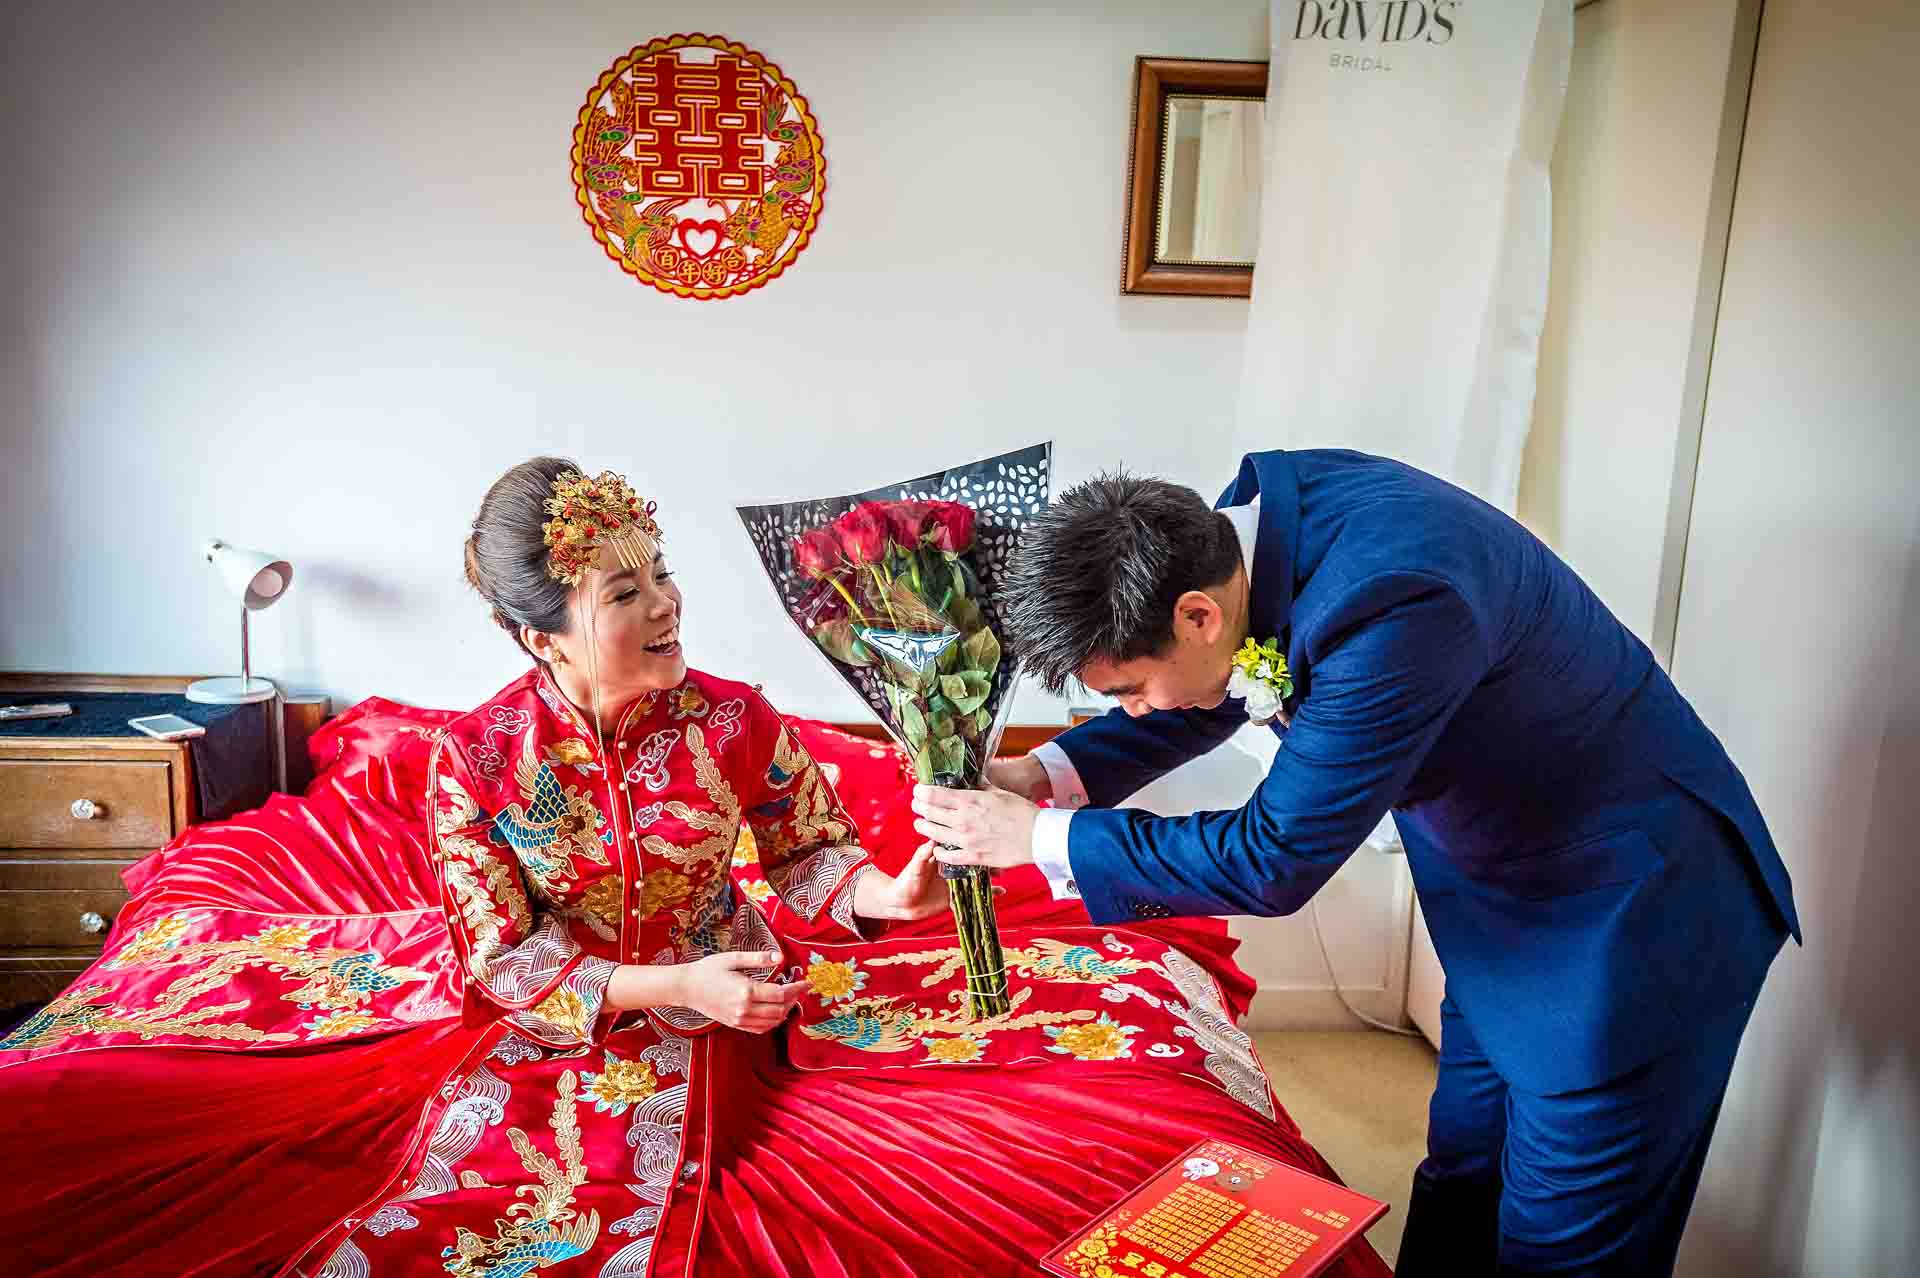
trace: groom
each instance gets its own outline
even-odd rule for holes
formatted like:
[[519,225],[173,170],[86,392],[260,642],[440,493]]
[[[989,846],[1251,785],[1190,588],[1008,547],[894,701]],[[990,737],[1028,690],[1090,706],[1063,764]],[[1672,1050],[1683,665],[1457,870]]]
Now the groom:
[[[1669,1274],[1741,1035],[1773,955],[1798,928],[1788,876],[1744,779],[1650,654],[1570,569],[1517,523],[1452,485],[1396,462],[1346,451],[1250,454],[1215,511],[1190,490],[1157,480],[1109,475],[1071,490],[1026,529],[1006,586],[1009,637],[1027,667],[1058,693],[1071,678],[1120,701],[1116,710],[993,772],[999,791],[916,790],[917,828],[957,864],[1039,864],[1059,896],[1080,898],[1096,923],[1181,915],[1287,915],[1304,905],[1391,809],[1448,984],[1427,1157],[1416,1173],[1398,1274]],[[1281,739],[1269,775],[1242,809],[1163,818],[1117,806],[1148,782],[1228,739],[1253,710]],[[1234,662],[1249,640],[1285,657]]]

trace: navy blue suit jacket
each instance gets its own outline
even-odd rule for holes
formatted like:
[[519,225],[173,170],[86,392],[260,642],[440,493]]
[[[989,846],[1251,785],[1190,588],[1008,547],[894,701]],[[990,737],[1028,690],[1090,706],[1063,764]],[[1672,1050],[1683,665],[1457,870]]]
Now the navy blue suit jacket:
[[1131,718],[1118,710],[1059,736],[1095,804],[1073,816],[1068,853],[1087,908],[1097,922],[1180,914],[1288,914],[1307,901],[1392,807],[1451,996],[1508,1082],[1539,1093],[1597,1085],[1671,1048],[1703,1017],[1752,998],[1786,932],[1799,936],[1789,877],[1743,777],[1643,645],[1560,559],[1515,521],[1453,485],[1394,461],[1339,450],[1250,454],[1220,505],[1262,500],[1250,616],[1255,638],[1281,638],[1296,684],[1271,771],[1243,809],[1166,818],[1114,807],[1146,783],[1223,741],[1246,722],[1242,703]]

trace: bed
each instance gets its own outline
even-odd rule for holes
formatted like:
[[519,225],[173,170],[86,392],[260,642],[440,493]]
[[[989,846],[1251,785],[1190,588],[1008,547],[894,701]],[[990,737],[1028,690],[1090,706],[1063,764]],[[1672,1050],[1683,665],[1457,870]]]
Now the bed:
[[[3,1140],[10,1154],[43,1170],[6,1197],[0,1224],[34,1274],[286,1274],[309,1278],[360,1278],[350,1236],[374,1211],[382,1185],[423,1160],[435,1135],[402,1080],[431,1072],[459,1035],[459,970],[440,960],[448,946],[426,828],[426,754],[446,714],[371,698],[327,723],[309,739],[313,783],[234,820],[197,827],[127,871],[130,896],[99,961],[68,992],[114,988],[129,944],[148,944],[156,921],[212,913],[354,920],[423,974],[410,1025],[344,1052],[323,1041],[290,1047],[146,1035],[137,1016],[114,1033],[73,1033],[106,1000],[55,1002],[0,1042],[0,1095],[18,1120]],[[1003,874],[997,912],[1010,951],[1030,956],[1083,950],[1107,965],[1106,985],[1055,989],[1056,999],[1103,999],[1145,1026],[1164,1002],[1182,1013],[1153,1043],[1089,1064],[1039,1034],[1003,1059],[946,1060],[855,1050],[824,1015],[766,1037],[733,1033],[712,1074],[707,1178],[686,1273],[860,1278],[939,1273],[1034,1275],[1037,1256],[1200,1138],[1221,1136],[1325,1176],[1334,1174],[1289,1118],[1235,1022],[1254,992],[1220,920],[1167,920],[1096,929],[1077,903],[1057,902],[1031,869]],[[893,746],[830,724],[787,720],[827,773],[882,869],[903,865],[916,846],[902,756]],[[888,927],[861,946],[840,947],[773,918],[795,962],[842,963],[883,980],[952,937],[944,917]],[[1328,1272],[1354,1278],[1388,1272],[1363,1240]],[[1183,996],[1124,1001],[1149,976],[1174,970]],[[752,859],[735,858],[739,890],[755,893]]]

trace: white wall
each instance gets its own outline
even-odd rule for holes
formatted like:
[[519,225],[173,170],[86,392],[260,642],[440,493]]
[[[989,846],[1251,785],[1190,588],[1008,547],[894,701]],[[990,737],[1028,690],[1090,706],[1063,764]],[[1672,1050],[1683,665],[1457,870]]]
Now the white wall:
[[[1119,241],[1134,55],[1265,56],[1263,0],[1030,4],[555,3],[14,0],[0,49],[4,120],[0,252],[9,359],[0,404],[6,459],[0,482],[0,666],[37,669],[207,673],[238,662],[231,606],[195,550],[210,534],[284,553],[297,567],[286,602],[255,619],[255,660],[261,672],[347,702],[373,692],[435,706],[471,704],[517,673],[519,655],[461,583],[459,548],[482,491],[504,467],[544,450],[619,469],[657,497],[688,600],[688,649],[702,667],[762,680],[785,709],[839,718],[863,713],[777,613],[732,505],[855,489],[1051,436],[1063,484],[1118,461],[1217,492],[1234,469],[1223,448],[1237,387],[1244,302],[1118,296]],[[718,30],[763,51],[793,77],[822,123],[829,175],[822,229],[791,271],[763,291],[717,304],[678,301],[635,283],[604,258],[575,209],[566,151],[584,94],[612,58],[651,35]],[[1058,707],[1035,699],[1016,718],[1058,722]]]
[[1920,1013],[1912,945],[1920,903],[1913,834],[1920,829],[1920,337],[1920,251],[1912,234],[1920,199],[1920,152],[1909,133],[1920,106],[1913,64],[1920,20],[1905,0],[1863,0],[1849,5],[1769,0],[1764,11],[1712,368],[1674,664],[1676,678],[1746,772],[1793,874],[1807,945],[1782,952],[1746,1037],[1682,1258],[1685,1274],[1888,1276],[1914,1274],[1920,1240]]

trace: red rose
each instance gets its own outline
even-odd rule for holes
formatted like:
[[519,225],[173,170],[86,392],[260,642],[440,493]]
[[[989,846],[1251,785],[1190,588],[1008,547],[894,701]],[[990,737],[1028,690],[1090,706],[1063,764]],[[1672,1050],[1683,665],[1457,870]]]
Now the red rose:
[[887,518],[890,536],[895,543],[904,549],[911,550],[919,545],[925,533],[931,513],[932,503],[927,501],[903,500],[882,503]]
[[834,571],[839,561],[839,544],[832,532],[824,528],[818,528],[808,532],[795,541],[793,549],[796,566],[810,578],[820,579]]
[[976,515],[974,509],[961,503],[951,502],[937,502],[932,504],[930,515],[932,523],[929,541],[940,550],[956,554],[965,553],[974,543]]
[[854,507],[834,521],[833,531],[848,559],[858,565],[880,562],[884,558],[888,543],[888,521],[885,510],[879,503],[866,502]]

